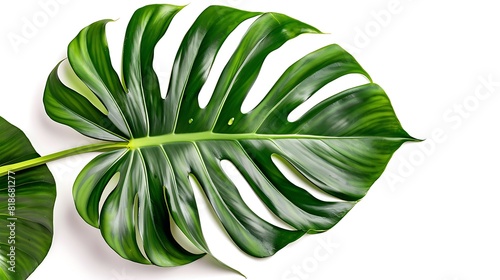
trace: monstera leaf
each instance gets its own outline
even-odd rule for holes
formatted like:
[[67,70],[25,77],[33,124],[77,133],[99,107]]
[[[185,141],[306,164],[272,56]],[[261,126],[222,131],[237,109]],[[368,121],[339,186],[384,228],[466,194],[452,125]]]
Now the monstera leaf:
[[[254,257],[268,257],[307,233],[317,233],[330,229],[360,200],[383,171],[392,154],[405,142],[415,140],[403,130],[383,89],[371,82],[338,93],[322,101],[294,122],[287,120],[288,115],[325,85],[345,75],[360,74],[370,78],[350,54],[337,45],[330,45],[308,54],[287,69],[261,102],[248,113],[241,113],[242,104],[256,80],[267,56],[291,39],[305,33],[320,33],[316,28],[282,14],[248,12],[220,6],[212,6],[203,11],[184,37],[173,64],[168,91],[163,98],[153,66],[154,48],[182,7],[168,5],[150,5],[136,11],[127,28],[124,43],[121,80],[111,62],[104,28],[110,20],[98,21],[83,29],[68,46],[68,60],[75,73],[93,93],[78,93],[60,81],[57,66],[49,76],[44,97],[45,110],[53,120],[69,126],[87,136],[108,142],[106,151],[95,158],[81,171],[74,185],[73,194],[77,210],[86,222],[99,229],[107,243],[122,257],[136,262],[161,266],[175,266],[189,263],[211,252],[202,232],[197,205],[189,178],[195,178],[229,236],[240,249]],[[207,107],[199,107],[198,96],[206,81],[218,52],[225,40],[239,24],[250,18],[255,18],[222,72]],[[287,223],[292,229],[281,228],[257,216],[241,197],[239,188],[222,168],[222,160],[231,161],[255,193],[275,216]],[[273,162],[273,155],[281,158],[319,190],[338,200],[324,201],[292,183]],[[202,253],[193,253],[184,248],[172,235],[170,222],[175,223],[182,232]],[[108,196],[105,189],[116,174],[120,177]]]
[[[14,171],[0,168],[0,279],[26,279],[42,261],[45,257],[51,245],[53,233],[52,227],[54,202],[56,196],[55,183],[51,173],[46,166],[42,165],[21,171]],[[24,133],[17,128],[0,117],[0,167],[21,161],[31,160],[39,157]]]

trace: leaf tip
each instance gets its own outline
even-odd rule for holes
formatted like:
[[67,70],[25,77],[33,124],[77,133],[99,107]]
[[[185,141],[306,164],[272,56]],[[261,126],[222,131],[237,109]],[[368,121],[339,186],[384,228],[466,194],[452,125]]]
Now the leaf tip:
[[411,136],[410,135],[410,139],[407,141],[412,142],[418,142],[416,143],[422,142],[427,140],[425,139],[415,138]]

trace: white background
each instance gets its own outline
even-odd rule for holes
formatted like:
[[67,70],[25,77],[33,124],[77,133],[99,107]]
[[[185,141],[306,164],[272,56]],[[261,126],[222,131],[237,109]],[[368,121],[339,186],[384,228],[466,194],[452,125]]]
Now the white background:
[[[217,256],[252,279],[326,279],[351,280],[379,279],[390,280],[410,279],[445,280],[500,279],[499,184],[497,178],[499,173],[500,65],[500,6],[494,1],[367,0],[363,1],[249,1],[237,0],[203,1],[193,0],[173,21],[169,39],[160,43],[155,64],[161,78],[166,79],[176,49],[182,36],[199,12],[211,3],[227,5],[249,10],[281,12],[311,24],[330,34],[301,36],[270,56],[256,87],[263,90],[271,85],[285,68],[304,54],[330,43],[337,43],[353,53],[360,63],[387,92],[404,127],[412,136],[428,139],[422,143],[405,145],[395,154],[386,171],[363,200],[335,227],[327,233],[305,237],[268,259],[255,259],[244,255],[228,241],[206,213],[201,213],[209,243]],[[0,74],[1,88],[0,115],[26,132],[40,155],[90,143],[88,139],[48,118],[43,110],[42,97],[46,77],[57,62],[65,57],[66,46],[81,28],[97,20],[108,18],[120,20],[107,26],[114,65],[120,65],[120,45],[127,22],[134,10],[152,1],[60,1],[48,11],[40,5],[52,1],[0,1]],[[244,279],[217,266],[208,258],[179,268],[161,268],[136,264],[122,259],[107,246],[97,230],[84,223],[73,206],[71,187],[77,174],[93,155],[87,155],[62,160],[49,164],[58,184],[54,223],[55,233],[52,248],[45,260],[29,279],[65,279],[145,280],[152,279]],[[35,29],[23,34],[29,23],[35,24]],[[172,1],[173,4],[189,4],[185,1]]]

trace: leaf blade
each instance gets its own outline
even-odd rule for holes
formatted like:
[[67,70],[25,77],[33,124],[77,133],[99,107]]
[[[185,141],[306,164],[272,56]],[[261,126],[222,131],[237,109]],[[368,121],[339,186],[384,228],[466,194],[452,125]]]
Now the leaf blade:
[[[154,48],[181,7],[166,5],[151,5],[137,10],[128,26],[125,42],[123,77],[127,90],[125,94],[104,89],[129,131],[128,144],[123,150],[123,159],[117,160],[118,154],[106,154],[91,161],[78,178],[74,198],[81,215],[90,224],[99,227],[106,242],[122,257],[141,263],[168,266],[187,264],[210,252],[202,230],[197,206],[189,176],[194,176],[222,225],[235,244],[247,254],[258,257],[269,257],[306,233],[318,233],[329,229],[339,222],[364,195],[381,174],[392,155],[405,141],[416,141],[402,127],[384,90],[372,82],[368,74],[351,55],[337,45],[330,45],[308,54],[290,66],[256,107],[245,115],[240,109],[254,83],[267,56],[290,40],[304,33],[320,33],[316,28],[284,15],[273,13],[263,14],[253,22],[222,72],[211,99],[205,108],[200,108],[197,100],[219,50],[226,39],[241,22],[259,14],[218,6],[209,7],[201,14],[186,34],[177,53],[166,98],[162,100],[156,75],[152,66]],[[227,175],[221,167],[221,160],[230,160],[267,208],[293,229],[283,229],[261,218],[245,203],[238,190],[241,186]],[[288,121],[288,115],[328,83],[348,74],[359,74],[368,78],[368,83],[333,95],[314,106],[296,121]],[[320,191],[340,201],[323,201],[293,183],[273,162],[272,156],[279,157]],[[170,233],[170,218],[202,253],[190,254]],[[103,188],[117,171],[121,175],[118,184],[107,198],[103,196]],[[86,41],[104,44],[104,54],[107,48],[102,28]],[[99,212],[98,205],[100,199],[107,199]],[[106,83],[93,81],[104,88]],[[99,71],[93,71],[91,75],[99,75]]]
[[143,7],[137,10],[133,15],[128,24],[124,42],[123,55],[123,78],[124,84],[127,89],[127,98],[123,99],[123,105],[125,116],[132,131],[133,137],[142,137],[150,135],[150,125],[160,119],[160,113],[162,109],[161,102],[161,96],[158,79],[153,67],[154,48],[160,39],[162,38],[175,15],[184,7],[180,6],[155,4]]

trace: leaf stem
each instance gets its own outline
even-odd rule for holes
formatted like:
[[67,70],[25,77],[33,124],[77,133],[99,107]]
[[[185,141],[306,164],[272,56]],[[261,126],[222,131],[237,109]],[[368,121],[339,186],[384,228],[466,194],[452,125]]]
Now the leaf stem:
[[85,153],[94,152],[100,152],[114,150],[122,148],[128,148],[128,142],[113,142],[111,143],[97,143],[69,149],[44,156],[31,159],[16,163],[3,166],[0,166],[0,177],[7,175],[9,171],[14,172],[26,169],[44,164],[48,162],[71,156]]

